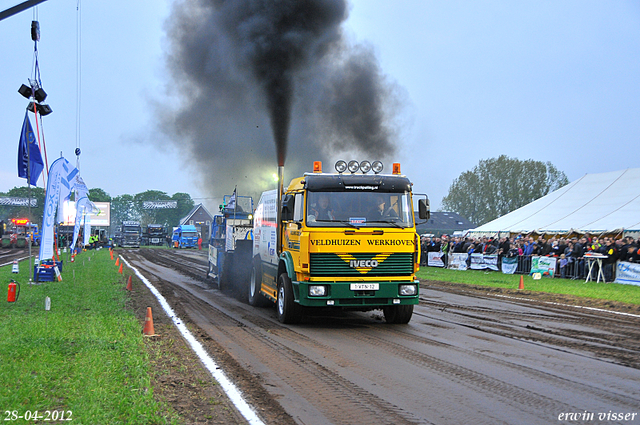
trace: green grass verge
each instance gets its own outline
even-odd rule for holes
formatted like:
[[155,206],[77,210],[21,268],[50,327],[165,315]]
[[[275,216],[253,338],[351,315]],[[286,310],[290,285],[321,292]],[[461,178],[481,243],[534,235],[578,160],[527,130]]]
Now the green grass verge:
[[[126,424],[175,423],[175,417],[168,406],[155,402],[150,384],[148,359],[139,322],[130,310],[126,309],[127,295],[123,279],[110,259],[108,249],[84,252],[72,263],[67,261],[67,255],[63,254],[63,282],[47,282],[40,285],[27,285],[29,260],[20,261],[20,274],[13,274],[11,265],[0,268],[0,281],[4,283],[4,291],[0,305],[0,411],[2,420],[7,420],[7,411],[16,411],[19,417],[28,411],[43,415],[47,411],[62,411],[77,424]],[[11,278],[20,283],[21,289],[17,303],[8,303],[5,295]],[[45,311],[45,297],[51,300],[51,311]]]
[[[610,283],[585,282],[581,280],[575,280],[556,278],[543,278],[535,281],[531,276],[524,275],[524,286],[526,290],[568,295],[636,304],[640,304],[640,286]],[[444,269],[435,267],[422,267],[417,274],[418,279],[442,281],[490,287],[518,289],[520,279],[520,275],[510,275],[495,271],[466,270],[466,271]]]

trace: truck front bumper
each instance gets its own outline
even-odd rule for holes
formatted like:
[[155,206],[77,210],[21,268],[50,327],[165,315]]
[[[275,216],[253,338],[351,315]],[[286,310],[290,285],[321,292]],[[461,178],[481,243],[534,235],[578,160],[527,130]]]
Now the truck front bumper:
[[[311,307],[328,307],[380,308],[393,305],[417,305],[419,301],[419,280],[413,281],[373,282],[293,282],[294,297],[300,305]],[[310,288],[324,285],[325,295],[319,296],[311,296]],[[354,289],[353,284],[377,285],[375,289]],[[414,293],[410,295],[401,294],[401,289],[407,290],[414,286]]]

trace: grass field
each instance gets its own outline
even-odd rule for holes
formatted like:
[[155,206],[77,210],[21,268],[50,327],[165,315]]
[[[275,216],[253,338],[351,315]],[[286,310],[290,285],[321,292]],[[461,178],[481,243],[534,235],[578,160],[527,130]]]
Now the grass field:
[[[575,280],[545,277],[539,280],[535,280],[530,276],[523,276],[525,289],[535,291],[576,296],[635,304],[640,304],[640,286],[622,284],[590,282],[586,283],[582,280]],[[518,289],[520,275],[510,275],[495,271],[466,270],[466,271],[444,269],[435,267],[422,267],[416,276],[421,279],[450,282],[490,287]]]
[[[62,417],[78,424],[131,424],[172,423],[176,421],[169,408],[156,402],[150,384],[148,362],[140,324],[131,311],[126,309],[127,295],[123,278],[111,259],[107,249],[98,251],[88,251],[77,257],[75,263],[69,263],[63,253],[63,282],[49,282],[39,285],[28,285],[28,260],[20,262],[20,274],[11,273],[13,267],[7,266],[0,268],[0,277],[5,289],[12,278],[21,285],[18,302],[8,303],[5,294],[0,306],[0,420],[9,421],[22,415],[24,420],[10,423],[30,423],[25,415],[33,416],[36,411],[40,422]],[[50,297],[50,311],[45,311],[45,298]]]

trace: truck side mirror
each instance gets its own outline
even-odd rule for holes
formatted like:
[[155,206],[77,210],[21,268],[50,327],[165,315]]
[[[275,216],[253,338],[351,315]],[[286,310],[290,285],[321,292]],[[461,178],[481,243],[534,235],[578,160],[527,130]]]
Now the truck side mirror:
[[419,211],[419,218],[425,220],[429,219],[430,217],[430,208],[428,199],[424,198],[426,199],[419,199],[418,203]]
[[294,209],[295,199],[293,195],[289,194],[284,196],[282,203],[282,216],[281,214],[282,221],[289,221],[293,220]]

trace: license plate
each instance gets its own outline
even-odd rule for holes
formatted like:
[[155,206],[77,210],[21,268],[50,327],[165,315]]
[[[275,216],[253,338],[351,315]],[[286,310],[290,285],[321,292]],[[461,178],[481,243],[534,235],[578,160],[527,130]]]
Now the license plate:
[[367,290],[379,290],[379,284],[377,283],[366,284],[362,283],[358,283],[354,284],[350,284],[350,290],[358,291]]

